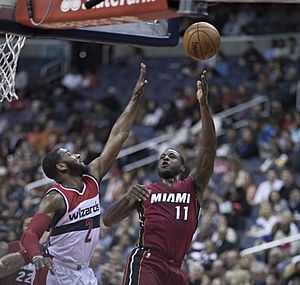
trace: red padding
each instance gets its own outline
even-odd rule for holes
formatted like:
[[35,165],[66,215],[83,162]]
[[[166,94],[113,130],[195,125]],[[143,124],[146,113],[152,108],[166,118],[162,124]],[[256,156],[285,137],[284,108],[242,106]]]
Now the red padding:
[[38,255],[42,255],[40,248],[39,241],[45,231],[49,229],[49,226],[52,220],[53,219],[49,216],[45,214],[36,214],[32,219],[30,222],[28,227],[23,234],[21,240],[21,242],[27,252],[29,259],[32,260],[33,256]]

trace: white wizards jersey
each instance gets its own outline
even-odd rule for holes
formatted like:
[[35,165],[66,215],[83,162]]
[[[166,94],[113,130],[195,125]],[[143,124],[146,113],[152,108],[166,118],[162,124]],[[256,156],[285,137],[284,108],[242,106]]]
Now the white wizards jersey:
[[54,191],[59,192],[63,197],[66,204],[66,212],[60,219],[52,229],[50,237],[50,243],[48,248],[49,254],[55,258],[53,259],[62,263],[83,268],[88,266],[95,247],[99,239],[100,223],[100,212],[99,185],[97,180],[91,175],[83,174],[83,181],[84,185],[81,193],[78,189],[64,187],[63,185],[59,184],[54,185],[47,193]]

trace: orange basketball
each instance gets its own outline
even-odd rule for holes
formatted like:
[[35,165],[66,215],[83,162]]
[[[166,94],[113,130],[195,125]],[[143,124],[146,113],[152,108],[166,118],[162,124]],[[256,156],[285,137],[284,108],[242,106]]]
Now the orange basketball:
[[197,60],[206,60],[214,56],[218,51],[220,47],[220,35],[217,29],[212,25],[208,23],[204,22],[197,22],[188,27],[185,32],[183,36],[183,45],[184,49],[188,54],[188,55]]

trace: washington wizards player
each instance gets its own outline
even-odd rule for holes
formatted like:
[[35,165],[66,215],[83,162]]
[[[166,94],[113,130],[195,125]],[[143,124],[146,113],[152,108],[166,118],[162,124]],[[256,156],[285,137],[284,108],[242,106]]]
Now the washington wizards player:
[[208,104],[208,89],[206,71],[201,76],[201,80],[197,82],[197,98],[199,103],[202,122],[202,129],[199,138],[199,151],[197,156],[195,168],[187,179],[179,181],[179,176],[185,169],[183,157],[176,149],[166,149],[160,157],[158,164],[158,171],[161,181],[152,183],[144,186],[136,185],[120,200],[107,209],[103,216],[103,222],[108,226],[113,225],[129,215],[133,210],[137,209],[140,216],[140,236],[138,245],[129,256],[123,279],[123,285],[187,285],[188,281],[180,267],[188,249],[197,226],[198,216],[204,193],[213,172],[216,150],[216,138],[214,125]]
[[[46,155],[43,161],[43,168],[46,175],[50,178],[55,180],[57,184],[50,188],[41,201],[39,208],[22,237],[22,243],[37,270],[43,267],[47,267],[52,270],[54,263],[55,274],[48,273],[46,285],[80,285],[98,285],[97,281],[92,270],[88,267],[94,249],[99,239],[100,216],[99,183],[104,176],[111,168],[124,142],[128,137],[130,129],[133,124],[139,109],[144,88],[147,83],[145,79],[146,71],[146,66],[141,63],[140,75],[131,98],[124,111],[114,125],[107,142],[100,156],[86,166],[82,161],[79,154],[74,154],[64,148],[55,149]],[[51,230],[48,252],[53,259],[53,263],[42,256],[38,242],[43,233],[49,229]]]

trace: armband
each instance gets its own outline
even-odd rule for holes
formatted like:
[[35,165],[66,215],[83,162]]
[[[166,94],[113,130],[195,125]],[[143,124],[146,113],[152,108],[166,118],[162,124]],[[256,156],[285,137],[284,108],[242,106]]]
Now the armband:
[[39,243],[39,241],[43,234],[49,227],[51,223],[52,219],[51,217],[45,214],[36,214],[32,219],[28,226],[28,227],[24,232],[21,239],[21,242],[27,252],[28,256],[31,261],[33,257],[37,255],[42,255]]

